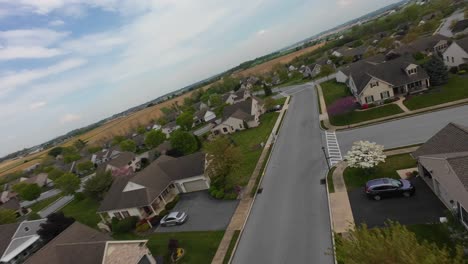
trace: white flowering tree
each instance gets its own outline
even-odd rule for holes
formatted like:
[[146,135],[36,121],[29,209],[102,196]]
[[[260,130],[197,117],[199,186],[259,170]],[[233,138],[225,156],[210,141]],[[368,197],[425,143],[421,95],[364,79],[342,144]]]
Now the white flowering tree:
[[353,144],[352,148],[345,156],[348,166],[354,168],[360,168],[369,171],[380,163],[385,161],[386,155],[383,154],[384,146],[378,145],[374,142],[364,141],[358,141]]

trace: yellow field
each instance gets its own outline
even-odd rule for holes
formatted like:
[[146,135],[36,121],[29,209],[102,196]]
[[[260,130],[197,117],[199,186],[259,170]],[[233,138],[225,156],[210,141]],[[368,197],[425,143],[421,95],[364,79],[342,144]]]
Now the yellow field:
[[[164,107],[169,107],[177,102],[182,105],[184,98],[192,95],[193,91],[157,105],[149,107],[125,117],[122,117],[111,121],[82,135],[75,137],[62,144],[62,146],[71,146],[75,140],[81,139],[88,142],[88,145],[100,145],[110,140],[117,135],[127,135],[133,133],[139,125],[146,126],[160,117],[162,113],[160,110]],[[261,75],[268,72],[278,63],[286,64],[290,62],[295,58],[299,56],[310,52],[322,46],[324,44],[319,44],[299,51],[294,52],[242,71],[233,74],[234,77],[243,77],[253,75]],[[0,163],[0,177],[16,171],[22,170],[30,166],[44,158],[50,149],[16,160],[8,160]],[[199,88],[205,90],[213,84],[210,84],[203,87]]]

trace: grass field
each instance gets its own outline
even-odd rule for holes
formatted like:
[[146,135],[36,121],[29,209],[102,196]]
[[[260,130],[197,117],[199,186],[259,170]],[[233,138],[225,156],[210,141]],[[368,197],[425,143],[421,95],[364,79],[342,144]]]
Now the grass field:
[[442,87],[440,91],[434,91],[429,93],[418,95],[412,96],[408,99],[403,102],[405,106],[411,110],[414,110],[454,101],[468,98],[468,76],[463,76],[451,75],[448,83]]
[[417,239],[421,242],[425,240],[430,243],[434,243],[440,248],[445,247],[452,250],[455,248],[455,244],[453,242],[450,238],[449,233],[446,226],[442,224],[418,224],[414,225],[408,225],[406,226],[408,230],[416,234]]
[[165,263],[169,263],[168,242],[170,239],[174,239],[178,240],[179,246],[185,250],[185,255],[181,260],[176,263],[181,264],[186,264],[211,263],[220,242],[224,234],[224,231],[210,231],[206,232],[188,232],[166,233],[159,233],[146,236],[141,236],[133,234],[120,234],[114,235],[114,238],[120,240],[130,240],[149,239],[147,245],[153,256],[165,256]]
[[233,236],[231,240],[227,251],[223,261],[223,264],[228,264],[234,249],[234,247],[237,241],[240,234],[240,230],[235,230]]
[[356,188],[360,188],[364,186],[366,182],[372,179],[377,178],[393,178],[398,179],[400,178],[396,171],[397,170],[415,167],[417,166],[416,160],[411,157],[410,154],[403,154],[387,157],[385,162],[378,165],[373,173],[369,174],[364,173],[362,169],[349,167],[345,169],[344,174],[344,178],[347,189],[349,191]]
[[333,167],[328,173],[327,175],[328,189],[329,193],[334,193],[335,189],[334,188],[333,178],[333,174],[336,168],[337,167]]
[[60,198],[64,196],[61,193],[43,200],[36,203],[29,207],[32,211],[37,213],[59,199]]
[[99,203],[89,198],[86,198],[80,201],[76,200],[72,201],[60,210],[68,217],[73,217],[78,221],[93,228],[96,228],[101,219],[96,212],[99,206]]
[[375,119],[403,113],[403,110],[398,106],[394,104],[390,104],[382,106],[363,111],[354,111],[347,113],[339,115],[329,117],[331,125],[342,126],[358,123]]
[[237,72],[233,74],[235,77],[239,77],[243,76],[244,77],[252,75],[262,75],[271,71],[274,66],[279,63],[284,64],[286,64],[290,62],[297,57],[313,51],[319,48],[325,44],[326,43],[322,43],[291,53],[286,55],[255,66],[251,68],[241,71]]
[[274,112],[265,114],[260,118],[261,125],[257,127],[234,133],[231,137],[234,142],[240,147],[242,154],[242,163],[239,169],[227,176],[227,182],[233,185],[240,185],[245,186],[254,170],[262,151],[260,145],[263,141],[265,144],[279,115],[279,113]]
[[337,82],[333,80],[325,82],[324,82],[320,84],[321,85],[323,94],[326,105],[329,106],[334,102],[340,98],[350,96],[351,94],[347,86],[345,85]]

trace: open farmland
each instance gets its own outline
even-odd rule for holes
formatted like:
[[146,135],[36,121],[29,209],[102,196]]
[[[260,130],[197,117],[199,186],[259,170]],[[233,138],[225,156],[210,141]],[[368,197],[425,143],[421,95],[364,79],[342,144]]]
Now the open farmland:
[[252,75],[262,75],[267,73],[271,71],[274,66],[279,63],[284,64],[291,62],[295,58],[313,51],[319,48],[326,43],[322,43],[315,45],[286,55],[285,55],[263,63],[242,71],[237,72],[232,75],[235,77],[246,77]]

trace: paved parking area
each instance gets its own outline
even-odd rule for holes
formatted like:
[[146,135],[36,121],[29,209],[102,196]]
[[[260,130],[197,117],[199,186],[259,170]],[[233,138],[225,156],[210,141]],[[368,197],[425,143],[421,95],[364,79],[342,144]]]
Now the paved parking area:
[[375,201],[367,198],[362,189],[357,189],[348,193],[353,214],[356,225],[365,223],[370,227],[374,227],[383,226],[387,218],[405,225],[429,223],[439,222],[439,217],[445,216],[445,212],[447,209],[422,179],[419,177],[411,180],[416,188],[416,194],[409,198],[401,197],[386,198],[379,201]]
[[187,213],[189,218],[188,218],[187,222],[180,226],[164,227],[159,226],[156,230],[156,232],[175,232],[198,231],[209,231],[224,230],[226,229],[235,210],[238,204],[239,200],[217,200],[211,197],[207,191],[201,191],[185,194],[181,194],[180,199],[173,211],[183,211]]

